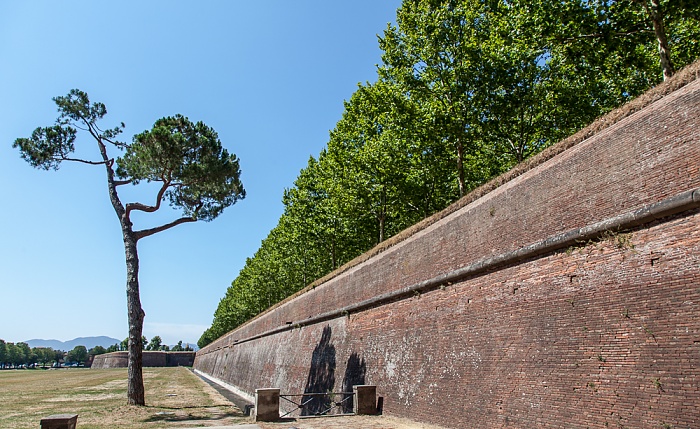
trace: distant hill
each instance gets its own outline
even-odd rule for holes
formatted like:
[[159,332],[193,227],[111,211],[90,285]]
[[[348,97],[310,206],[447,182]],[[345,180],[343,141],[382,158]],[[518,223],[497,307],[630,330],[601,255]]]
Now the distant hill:
[[99,336],[95,337],[81,337],[66,341],[35,339],[24,341],[31,347],[49,347],[55,350],[69,351],[79,345],[82,345],[89,349],[99,345],[106,348],[112,345],[121,343],[121,340],[104,336]]

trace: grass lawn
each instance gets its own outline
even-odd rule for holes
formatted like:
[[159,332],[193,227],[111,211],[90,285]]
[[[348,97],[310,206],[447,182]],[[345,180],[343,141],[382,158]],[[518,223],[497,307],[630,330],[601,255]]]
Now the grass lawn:
[[41,419],[52,414],[79,414],[77,429],[126,428],[167,428],[228,425],[247,422],[250,418],[243,416],[242,412],[185,367],[170,368],[144,368],[144,378],[146,394],[146,407],[127,406],[126,392],[127,386],[127,369],[117,369],[0,370],[0,427],[6,429],[39,428]]

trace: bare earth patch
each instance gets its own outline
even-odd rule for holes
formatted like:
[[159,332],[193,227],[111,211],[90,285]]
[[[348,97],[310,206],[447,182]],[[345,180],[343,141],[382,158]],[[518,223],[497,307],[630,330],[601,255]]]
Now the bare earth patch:
[[299,429],[444,429],[437,426],[427,425],[404,419],[388,416],[343,416],[341,417],[313,418],[298,419],[292,422],[268,423],[256,423],[263,429],[288,429],[291,427]]

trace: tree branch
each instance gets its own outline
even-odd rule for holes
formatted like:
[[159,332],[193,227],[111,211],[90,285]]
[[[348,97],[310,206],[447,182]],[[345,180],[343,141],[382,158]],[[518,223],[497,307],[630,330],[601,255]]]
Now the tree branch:
[[155,206],[150,206],[140,203],[128,203],[126,206],[126,212],[128,216],[132,210],[137,210],[146,212],[151,213],[156,211],[160,208],[162,199],[165,192],[170,185],[170,182],[164,180],[163,185],[159,191],[157,197]]
[[194,222],[198,220],[193,217],[184,217],[158,227],[144,230],[136,231],[134,233],[136,240],[167,230],[183,223]]
[[127,144],[122,142],[117,141],[113,141],[113,140],[106,137],[102,136],[102,139],[115,146],[122,149],[127,147]]
[[[566,38],[557,38],[561,42],[571,42],[576,40],[585,39],[591,39],[604,38],[606,35],[606,33],[593,33],[589,34],[578,35]],[[630,36],[635,34],[644,33],[650,33],[653,31],[646,29],[641,29],[637,30],[633,30],[626,32],[611,32],[610,35],[615,36]]]
[[133,183],[133,180],[117,180],[113,182],[115,186],[119,186]]
[[93,136],[93,138],[97,140],[102,144],[102,141],[100,133],[95,130],[95,125],[89,121],[81,115],[79,116],[84,123],[85,123],[87,127],[87,131]]
[[92,161],[74,158],[62,157],[59,158],[63,161],[67,161],[78,162],[93,165],[103,165],[107,163],[104,161]]

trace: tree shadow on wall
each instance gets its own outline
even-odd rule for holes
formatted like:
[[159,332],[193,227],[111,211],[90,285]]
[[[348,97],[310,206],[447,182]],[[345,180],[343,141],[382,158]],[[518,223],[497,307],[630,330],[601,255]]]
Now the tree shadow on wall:
[[[311,365],[304,393],[327,393],[332,392],[335,384],[336,355],[335,346],[330,342],[332,330],[330,326],[326,326],[323,330],[321,340],[312,353]],[[302,399],[302,403],[308,403],[302,410],[301,416],[316,415],[323,412],[329,408],[331,404],[331,399],[328,395],[320,396],[304,395]]]
[[[364,358],[360,359],[357,353],[353,352],[349,357],[343,381],[343,392],[348,393],[353,392],[353,386],[358,385],[365,385],[366,364]],[[352,394],[344,394],[342,403],[343,405],[343,413],[353,413],[353,403]]]

